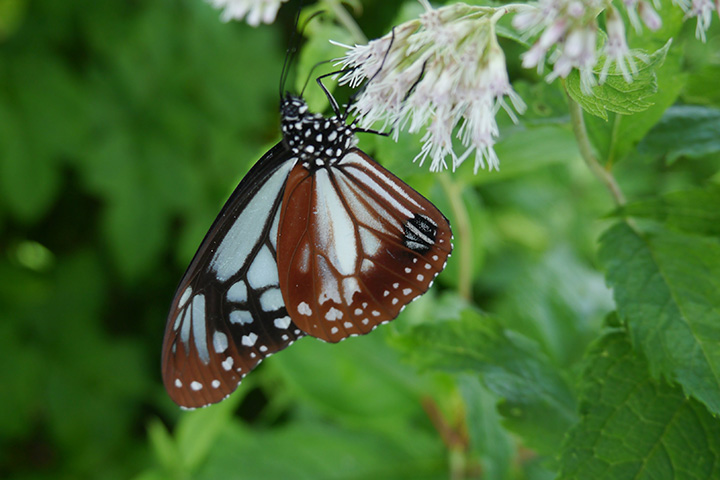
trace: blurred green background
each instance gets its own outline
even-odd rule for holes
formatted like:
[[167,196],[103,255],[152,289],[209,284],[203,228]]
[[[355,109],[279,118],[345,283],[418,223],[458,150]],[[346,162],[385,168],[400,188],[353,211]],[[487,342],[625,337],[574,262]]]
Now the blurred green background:
[[[502,172],[473,175],[469,164],[454,175],[432,175],[410,162],[418,150],[417,137],[406,136],[397,144],[384,137],[364,137],[364,148],[437,204],[455,226],[457,252],[431,292],[410,306],[397,321],[366,336],[329,346],[308,338],[263,363],[227,402],[199,411],[181,412],[164,393],[160,377],[160,349],[167,310],[177,284],[190,258],[225,199],[258,157],[279,138],[277,85],[295,12],[284,7],[277,23],[255,29],[241,23],[221,24],[218,12],[201,0],[60,1],[52,0],[0,0],[0,477],[24,479],[297,478],[448,478],[449,470],[487,478],[553,478],[544,456],[556,452],[565,430],[576,419],[574,392],[563,380],[577,374],[579,361],[613,303],[594,264],[595,239],[605,223],[596,219],[612,208],[610,197],[579,161],[560,89],[531,79],[516,86],[530,106],[518,127],[505,120],[503,141],[497,146]],[[526,444],[511,434],[514,410],[474,375],[430,371],[406,333],[425,324],[451,318],[487,325],[486,338],[511,340],[562,373],[553,378],[563,395],[563,419],[538,418],[535,427],[549,443]],[[632,193],[662,191],[706,177],[700,161],[693,172],[677,173],[648,158],[623,185]],[[325,39],[343,40],[343,31],[328,21],[310,29],[298,70],[338,55]],[[380,35],[398,20],[400,3],[367,1],[359,22],[369,37]],[[510,333],[501,332],[494,323],[464,309],[469,301],[499,316]],[[496,370],[487,369],[487,381],[503,383]],[[518,60],[508,55],[511,71],[518,71]],[[670,171],[661,181],[654,173],[662,168]],[[509,421],[501,426],[497,405]]]

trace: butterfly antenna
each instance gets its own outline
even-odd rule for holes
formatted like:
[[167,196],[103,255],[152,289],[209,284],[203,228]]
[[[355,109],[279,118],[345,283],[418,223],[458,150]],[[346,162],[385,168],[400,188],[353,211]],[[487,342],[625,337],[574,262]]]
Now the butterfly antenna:
[[286,84],[293,61],[295,60],[298,49],[299,40],[295,41],[296,38],[302,38],[307,27],[311,20],[325,11],[321,10],[317,11],[310,15],[300,28],[298,28],[302,6],[302,2],[300,2],[300,7],[298,10],[295,20],[294,27],[291,39],[291,45],[288,49],[281,75],[280,91],[279,92],[281,102],[284,93]]
[[293,59],[295,58],[298,47],[298,28],[300,16],[303,6],[303,0],[300,0],[298,6],[289,43],[289,47],[287,49],[280,77],[279,90],[279,99],[282,100]]

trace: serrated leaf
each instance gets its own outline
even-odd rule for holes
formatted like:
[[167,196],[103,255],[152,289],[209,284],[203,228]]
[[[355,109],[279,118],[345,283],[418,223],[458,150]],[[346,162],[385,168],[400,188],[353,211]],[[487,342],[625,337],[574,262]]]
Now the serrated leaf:
[[682,156],[697,157],[720,151],[720,109],[702,106],[684,105],[669,107],[658,124],[649,132],[647,136],[638,146],[639,151],[657,156],[664,156],[668,162],[673,162]]
[[715,414],[720,412],[720,299],[720,245],[714,240],[675,232],[659,227],[644,233],[624,223],[617,223],[602,236],[599,257],[606,270],[608,283],[613,289],[619,317],[627,324],[633,342],[646,356],[654,379],[662,376],[681,385],[685,393],[700,400]]
[[[566,83],[567,92],[586,112],[604,119],[608,119],[608,111],[620,114],[627,115],[644,111],[653,104],[648,98],[657,92],[657,78],[655,72],[664,62],[671,43],[669,40],[665,46],[651,54],[647,63],[637,62],[637,73],[633,75],[633,80],[629,83],[624,79],[622,73],[612,68],[604,84],[595,86],[590,95],[583,93],[581,86],[580,74],[575,68],[568,77]],[[597,65],[602,65],[604,61],[601,57]]]
[[581,403],[581,420],[569,433],[561,458],[561,471],[559,479],[624,480],[702,479],[717,478],[720,474],[720,421],[709,413],[704,406],[692,398],[688,399],[681,390],[650,378],[646,361],[633,348],[624,333],[613,333],[602,339],[590,353]]
[[534,343],[515,333],[503,330],[493,318],[485,317],[470,309],[464,309],[458,321],[445,321],[417,326],[407,334],[405,348],[416,365],[449,371],[478,374],[488,389],[504,400],[500,407],[506,426],[522,435],[526,443],[542,453],[552,453],[560,446],[565,431],[576,421],[574,394],[559,372],[539,350]]
[[704,188],[669,193],[662,196],[630,203],[618,210],[618,215],[649,219],[659,222],[670,228],[690,233],[694,233],[711,236],[720,236],[720,189],[718,185],[711,184]]
[[653,105],[646,110],[630,116],[610,113],[607,121],[592,115],[585,116],[588,132],[595,148],[605,163],[613,164],[624,158],[628,154],[633,152],[636,145],[660,119],[664,114],[667,108],[676,102],[688,78],[681,67],[680,54],[673,54],[657,72],[658,90],[652,97]]

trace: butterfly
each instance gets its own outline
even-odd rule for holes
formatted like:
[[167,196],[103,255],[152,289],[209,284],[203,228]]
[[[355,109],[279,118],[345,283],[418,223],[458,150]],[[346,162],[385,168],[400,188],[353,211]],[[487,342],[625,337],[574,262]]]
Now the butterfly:
[[308,335],[330,342],[337,342],[350,336],[361,335],[395,318],[409,302],[426,292],[445,265],[452,249],[452,232],[448,221],[434,205],[356,147],[355,133],[363,130],[346,122],[346,114],[327,117],[311,112],[302,98],[286,94],[281,101],[282,140],[268,151],[251,169],[236,188],[207,233],[177,289],[168,317],[162,350],[162,373],[166,391],[177,404],[188,409],[205,406],[225,399],[262,360]]

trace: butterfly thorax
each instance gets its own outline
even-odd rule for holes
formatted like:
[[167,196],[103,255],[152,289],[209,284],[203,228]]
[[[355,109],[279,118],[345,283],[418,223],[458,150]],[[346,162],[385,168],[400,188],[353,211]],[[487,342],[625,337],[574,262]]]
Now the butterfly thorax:
[[357,142],[352,126],[347,125],[344,120],[337,116],[325,117],[316,113],[310,113],[307,105],[303,99],[287,94],[281,104],[281,123],[284,140],[293,153],[297,155],[305,167],[311,171],[333,165],[341,159],[349,149],[353,148]]

